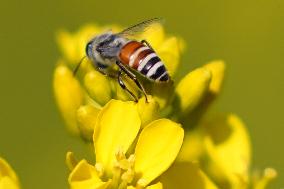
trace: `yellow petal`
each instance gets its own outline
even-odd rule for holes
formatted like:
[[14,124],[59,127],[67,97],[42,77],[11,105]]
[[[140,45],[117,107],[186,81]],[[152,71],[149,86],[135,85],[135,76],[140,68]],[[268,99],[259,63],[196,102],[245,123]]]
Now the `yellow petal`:
[[227,115],[225,116],[216,116],[204,122],[203,125],[206,130],[207,134],[205,138],[205,147],[209,162],[208,163],[208,171],[222,186],[229,185],[237,187],[242,187],[248,180],[248,174],[250,163],[250,153],[251,155],[250,140],[247,131],[244,125],[239,118],[235,115]]
[[111,172],[112,164],[115,158],[115,155],[119,149],[123,153],[125,153],[136,137],[139,131],[141,123],[137,109],[136,103],[132,102],[124,102],[117,100],[112,100],[100,111],[95,128],[94,137],[93,139],[95,148],[96,156],[96,162],[104,165],[106,171]]
[[204,151],[203,134],[201,130],[202,129],[195,128],[194,130],[190,130],[186,132],[185,138],[180,152],[177,159],[180,161],[190,161],[188,162],[194,161],[198,161],[202,155]]
[[4,159],[0,157],[0,189],[18,189],[19,187],[19,182],[16,174],[12,168]]
[[223,81],[224,77],[225,67],[225,63],[221,60],[218,60],[210,62],[204,66],[206,69],[210,70],[212,74],[212,78],[209,87],[209,91],[213,93],[214,94],[219,94]]
[[159,46],[158,50],[157,48],[157,53],[165,64],[166,67],[170,75],[171,76],[173,76],[175,74],[178,67],[180,63],[180,56],[183,50],[181,46],[182,40],[176,37],[171,37],[167,39]]
[[146,189],[163,189],[163,184],[160,182],[157,183],[146,187]]
[[97,108],[90,104],[84,106],[82,106],[78,109],[77,114],[77,118],[80,131],[82,137],[87,140],[91,142],[94,130],[94,129],[98,115],[100,111],[101,110]]
[[165,108],[171,108],[171,105],[170,107],[169,103],[174,93],[174,83],[172,82],[168,82],[170,83],[152,83],[152,89],[150,93],[153,97],[158,103],[161,110]]
[[99,178],[96,170],[94,166],[90,165],[86,160],[81,160],[73,170],[70,174],[68,179],[70,186],[71,189],[93,189],[106,188],[106,185],[107,183],[102,182],[100,178]]
[[65,59],[66,59],[68,64],[74,67],[85,54],[85,47],[88,41],[93,37],[99,33],[100,33],[101,29],[98,27],[94,25],[86,25],[80,29],[77,33],[72,33],[72,34],[63,30],[58,32],[56,37],[57,37],[58,44],[63,54]]
[[54,74],[53,83],[54,92],[57,103],[69,131],[74,134],[78,134],[79,132],[77,125],[76,114],[77,114],[77,110],[83,102],[83,93],[79,83],[74,77],[72,71],[68,69],[63,63],[59,64],[55,70]]
[[178,84],[175,91],[177,96],[176,100],[176,104],[179,104],[180,107],[175,107],[183,114],[187,114],[195,108],[200,102],[207,91],[210,83],[211,77],[211,72],[207,69],[203,68],[199,68],[195,70],[186,75]]
[[9,177],[5,177],[1,178],[0,176],[0,189],[19,189],[20,187],[16,184],[14,180],[13,180]]
[[138,104],[138,109],[142,123],[142,127],[146,126],[146,124],[147,124],[156,119],[158,119],[157,118],[159,114],[159,104],[154,100],[152,96],[148,96],[148,102],[146,102],[145,97],[139,99]]
[[103,105],[107,103],[111,98],[112,94],[111,88],[108,77],[102,74],[97,71],[90,71],[85,75],[84,82],[84,86],[85,86],[87,91],[91,98],[101,105]]
[[183,140],[184,132],[181,125],[166,119],[161,119],[152,122],[142,130],[137,143],[135,151],[135,171],[142,176],[138,179],[142,181],[147,185],[153,180],[165,171],[166,171],[175,159],[181,147]]
[[66,157],[66,161],[65,159],[68,169],[69,167],[70,172],[71,171],[75,168],[78,163],[75,157],[73,152],[67,152]]
[[256,189],[263,189],[267,188],[267,187],[271,182],[273,180],[277,177],[277,171],[272,168],[266,168],[261,176],[259,175],[254,175],[253,178],[253,187],[251,188]]
[[175,162],[160,178],[160,180],[163,184],[163,188],[166,189],[217,189],[216,185],[211,181],[199,167],[195,164],[188,162]]

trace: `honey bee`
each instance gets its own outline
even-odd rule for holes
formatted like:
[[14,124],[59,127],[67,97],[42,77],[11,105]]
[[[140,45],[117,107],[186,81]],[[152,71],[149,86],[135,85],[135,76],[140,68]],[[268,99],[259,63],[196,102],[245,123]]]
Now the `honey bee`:
[[[117,78],[119,85],[131,95],[135,99],[136,103],[139,99],[127,88],[122,79],[122,73],[126,74],[129,78],[133,80],[137,86],[144,94],[147,102],[148,102],[147,95],[145,90],[142,84],[138,81],[137,76],[139,73],[143,76],[152,81],[157,83],[168,82],[170,81],[170,77],[164,64],[149,43],[145,40],[140,41],[136,40],[130,39],[131,36],[134,36],[144,31],[153,24],[157,23],[161,23],[162,19],[158,18],[153,18],[148,20],[147,20],[129,27],[118,33],[114,33],[110,31],[101,34],[96,36],[89,41],[86,46],[86,55],[83,59],[87,57],[93,64],[94,68],[103,74],[109,76]],[[118,71],[116,71],[114,75],[109,73],[108,68],[115,64],[119,67]],[[76,73],[82,61],[81,60],[74,71],[74,75]]]

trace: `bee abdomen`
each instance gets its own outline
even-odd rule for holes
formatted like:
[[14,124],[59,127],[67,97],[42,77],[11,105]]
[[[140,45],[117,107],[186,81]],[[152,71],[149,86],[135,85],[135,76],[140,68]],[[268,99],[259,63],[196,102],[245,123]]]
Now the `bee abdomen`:
[[120,61],[125,64],[136,70],[148,78],[154,80],[158,82],[165,82],[169,80],[169,76],[163,62],[161,60],[153,50],[139,42],[135,41],[128,42],[124,47],[123,46],[119,55]]

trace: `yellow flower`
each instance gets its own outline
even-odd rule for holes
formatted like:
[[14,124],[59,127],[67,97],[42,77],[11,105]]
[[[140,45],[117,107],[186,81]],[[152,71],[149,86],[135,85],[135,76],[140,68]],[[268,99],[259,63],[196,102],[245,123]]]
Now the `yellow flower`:
[[245,128],[243,124],[236,115],[225,115],[223,116],[216,116],[210,119],[205,123],[203,125],[206,131],[204,142],[205,149],[209,160],[207,167],[208,170],[218,183],[223,186],[230,185],[235,188],[243,188],[246,183],[248,183],[251,150],[250,147],[249,137]]
[[152,183],[155,179],[168,169],[175,159],[181,147],[183,139],[183,130],[180,125],[167,119],[162,119],[156,120],[150,123],[140,132],[141,126],[141,121],[137,106],[134,102],[124,102],[115,100],[111,100],[100,112],[97,118],[94,118],[95,123],[95,129],[93,137],[96,159],[96,163],[94,166],[83,160],[76,164],[72,154],[67,153],[68,164],[72,171],[69,177],[70,186],[74,189],[99,188],[161,188],[161,183]]
[[20,188],[18,179],[16,174],[12,168],[10,166],[4,159],[0,157],[0,189],[18,189]]
[[[69,177],[71,188],[81,189],[90,188],[126,188],[137,188],[141,187],[154,188],[251,188],[259,189],[264,188],[276,175],[276,171],[272,169],[266,169],[263,176],[251,176],[251,147],[249,135],[244,124],[238,116],[233,114],[213,114],[208,111],[221,91],[226,67],[222,60],[215,60],[195,69],[187,74],[178,82],[163,84],[152,83],[138,75],[148,94],[149,103],[145,103],[145,97],[140,98],[138,103],[115,101],[111,99],[126,101],[133,100],[117,83],[115,79],[107,77],[94,70],[89,60],[84,61],[76,79],[71,79],[70,74],[78,62],[84,55],[85,45],[91,37],[105,31],[109,28],[89,25],[84,27],[76,33],[60,32],[58,36],[58,42],[63,54],[60,65],[55,69],[58,70],[61,66],[70,71],[62,78],[54,76],[54,89],[59,107],[71,131],[75,131],[93,144],[95,148],[96,162],[94,166],[84,160],[77,162],[74,158],[72,153],[67,153],[67,165],[72,171]],[[137,39],[147,39],[164,62],[174,81],[180,63],[180,57],[185,45],[181,38],[165,35],[162,25],[154,25]],[[168,149],[171,145],[166,146],[167,139],[177,137],[176,133],[163,132],[162,129],[179,128],[175,122],[181,123],[185,131],[184,142],[178,155],[180,144],[176,144],[172,149]],[[131,80],[124,78],[127,84],[136,95],[142,96]],[[121,27],[112,26],[114,31],[119,31]],[[159,153],[155,158],[149,155]],[[155,126],[158,130],[151,130]],[[157,167],[157,164],[165,167]]]
[[[235,114],[208,114],[207,112],[211,104],[220,92],[221,87],[224,76],[225,66],[222,61],[215,61],[207,64],[203,67],[212,73],[210,82],[206,84],[207,88],[198,102],[190,103],[196,108],[190,108],[190,111],[185,114],[182,114],[179,121],[189,128],[185,135],[185,140],[177,161],[195,161],[199,162],[201,167],[220,188],[238,188],[242,189],[247,188],[256,188],[260,185],[264,188],[274,178],[276,174],[270,174],[257,179],[252,180],[251,169],[251,149],[250,138],[245,126],[241,120]],[[199,99],[201,93],[197,90],[195,98]],[[202,87],[196,87],[201,91]],[[202,78],[195,78],[200,80]]]

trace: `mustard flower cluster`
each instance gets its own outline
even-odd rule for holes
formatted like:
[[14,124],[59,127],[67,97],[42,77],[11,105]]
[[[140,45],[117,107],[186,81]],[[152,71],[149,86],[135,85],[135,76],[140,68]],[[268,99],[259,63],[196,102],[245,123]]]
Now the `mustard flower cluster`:
[[[60,31],[57,36],[62,55],[55,69],[53,86],[56,100],[68,130],[73,134],[82,138],[92,144],[96,158],[94,165],[84,159],[78,161],[72,152],[67,152],[66,161],[71,173],[68,179],[71,189],[93,189],[97,188],[114,189],[124,189],[141,188],[156,189],[160,188],[171,189],[175,188],[184,189],[239,188],[263,189],[276,175],[276,170],[268,168],[258,174],[253,174],[251,168],[251,146],[248,132],[244,124],[238,116],[232,113],[222,114],[210,113],[208,110],[221,91],[225,69],[225,63],[220,60],[210,62],[190,72],[179,81],[174,81],[174,84],[155,84],[142,77],[140,78],[148,93],[149,103],[145,103],[145,98],[141,97],[138,103],[134,103],[129,95],[123,91],[114,79],[104,76],[94,69],[88,60],[83,63],[77,77],[73,76],[72,71],[84,54],[85,45],[90,38],[111,28],[115,31],[120,31],[120,27],[114,25],[102,27],[95,25],[88,25],[81,28],[78,32],[72,33]],[[165,64],[170,74],[174,79],[180,64],[180,57],[186,45],[181,38],[166,35],[161,25],[155,25],[137,38],[148,40]],[[138,95],[143,96],[131,81],[125,76],[128,86]]]

